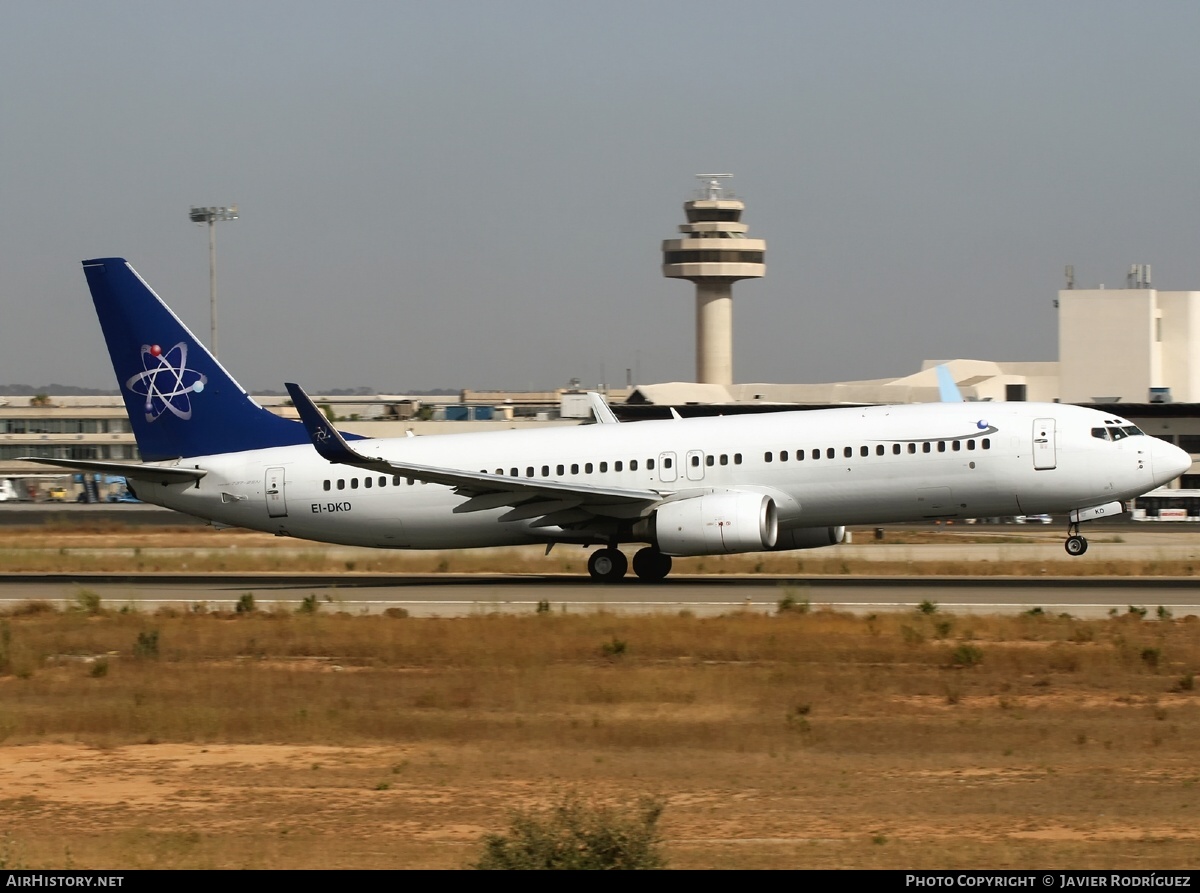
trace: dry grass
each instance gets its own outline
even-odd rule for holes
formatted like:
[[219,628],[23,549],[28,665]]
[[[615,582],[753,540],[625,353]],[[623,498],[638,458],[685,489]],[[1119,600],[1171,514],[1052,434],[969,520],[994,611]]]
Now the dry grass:
[[1200,664],[1200,623],[1122,618],[1089,622],[1057,617],[951,617],[936,613],[857,617],[821,611],[774,616],[747,613],[715,618],[554,614],[417,620],[265,611],[242,615],[153,615],[48,611],[39,605],[0,618],[0,789],[12,852],[27,865],[94,867],[456,867],[471,861],[482,833],[500,829],[513,805],[545,805],[572,788],[618,803],[652,792],[667,802],[662,824],[671,864],[678,867],[1185,867],[1194,863],[1200,774],[1194,766],[1200,714],[1191,678]]
[[[156,572],[233,573],[273,572],[296,573],[470,573],[585,574],[588,551],[566,545],[545,556],[541,547],[415,552],[332,546],[241,530],[216,531],[205,527],[124,527],[114,522],[0,528],[0,573],[152,573]],[[1069,558],[1057,548],[1053,559],[1021,557],[1021,546],[1059,543],[1061,530],[977,532],[959,528],[889,529],[885,542],[876,544],[868,531],[856,531],[855,552],[839,549],[675,559],[674,574],[856,575],[1087,576],[1192,576],[1200,566],[1200,546],[1169,549],[1149,548],[1132,555],[1102,549],[1109,535],[1092,537],[1097,548],[1085,559]],[[888,560],[873,554],[873,546],[921,545],[964,546],[979,544],[1013,547],[1003,560],[984,560],[964,550],[962,559],[946,558],[944,549],[925,557],[920,550]]]

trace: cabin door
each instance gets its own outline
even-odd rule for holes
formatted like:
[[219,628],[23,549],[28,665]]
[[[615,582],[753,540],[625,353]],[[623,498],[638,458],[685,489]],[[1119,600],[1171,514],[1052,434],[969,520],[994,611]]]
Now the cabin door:
[[686,456],[686,477],[692,481],[700,481],[704,479],[704,469],[705,455],[703,451],[697,450],[690,450]]
[[1056,434],[1055,419],[1035,419],[1033,430],[1033,461],[1035,470],[1047,470],[1056,468]]
[[269,517],[286,517],[287,513],[285,493],[285,472],[283,467],[273,467],[266,470],[264,486]]

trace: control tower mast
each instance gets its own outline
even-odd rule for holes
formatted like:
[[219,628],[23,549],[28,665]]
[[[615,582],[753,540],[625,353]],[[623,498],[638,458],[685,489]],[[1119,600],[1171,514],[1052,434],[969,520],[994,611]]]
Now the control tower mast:
[[663,276],[691,280],[696,285],[696,380],[702,383],[732,385],[732,283],[738,280],[765,276],[765,240],[746,239],[747,226],[740,221],[745,205],[722,186],[720,182],[732,174],[696,174],[705,184],[695,199],[683,204],[688,223],[678,226],[683,238],[663,241]]

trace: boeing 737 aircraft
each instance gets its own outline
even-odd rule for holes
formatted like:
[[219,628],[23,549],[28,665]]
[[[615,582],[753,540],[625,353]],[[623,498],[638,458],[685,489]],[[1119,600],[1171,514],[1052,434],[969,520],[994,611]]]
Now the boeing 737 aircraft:
[[590,555],[589,572],[597,580],[616,581],[628,571],[622,544],[645,544],[633,557],[633,571],[644,581],[666,577],[674,556],[805,549],[841,543],[846,525],[1006,515],[1067,514],[1069,555],[1087,551],[1080,523],[1121,513],[1125,501],[1174,479],[1191,465],[1187,453],[1108,413],[1065,404],[961,403],[863,407],[622,423],[596,398],[598,425],[370,440],[336,431],[295,383],[287,385],[302,421],[279,418],[253,401],[123,258],[84,260],[84,270],[144,464],[34,458],[45,464],[122,474],[138,499],[203,518],[218,526],[234,526],[334,543],[401,549],[438,549],[561,543],[600,547]]

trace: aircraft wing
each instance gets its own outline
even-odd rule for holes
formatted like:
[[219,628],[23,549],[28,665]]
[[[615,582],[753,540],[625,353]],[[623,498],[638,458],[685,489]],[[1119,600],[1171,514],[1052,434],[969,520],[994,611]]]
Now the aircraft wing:
[[[452,511],[459,513],[513,507],[500,519],[512,521],[539,518],[538,527],[584,521],[591,517],[636,518],[644,515],[671,495],[671,491],[598,486],[530,478],[523,478],[400,462],[365,455],[353,449],[324,417],[298,384],[284,383],[317,452],[330,462],[452,487],[456,492],[470,498]],[[369,449],[371,441],[365,439],[363,449]]]
[[163,484],[172,484],[197,480],[207,474],[206,470],[173,466],[161,466],[137,463],[126,463],[91,460],[74,460],[31,457],[18,457],[18,461],[24,461],[69,469],[81,472],[98,472],[123,476],[137,480]]

